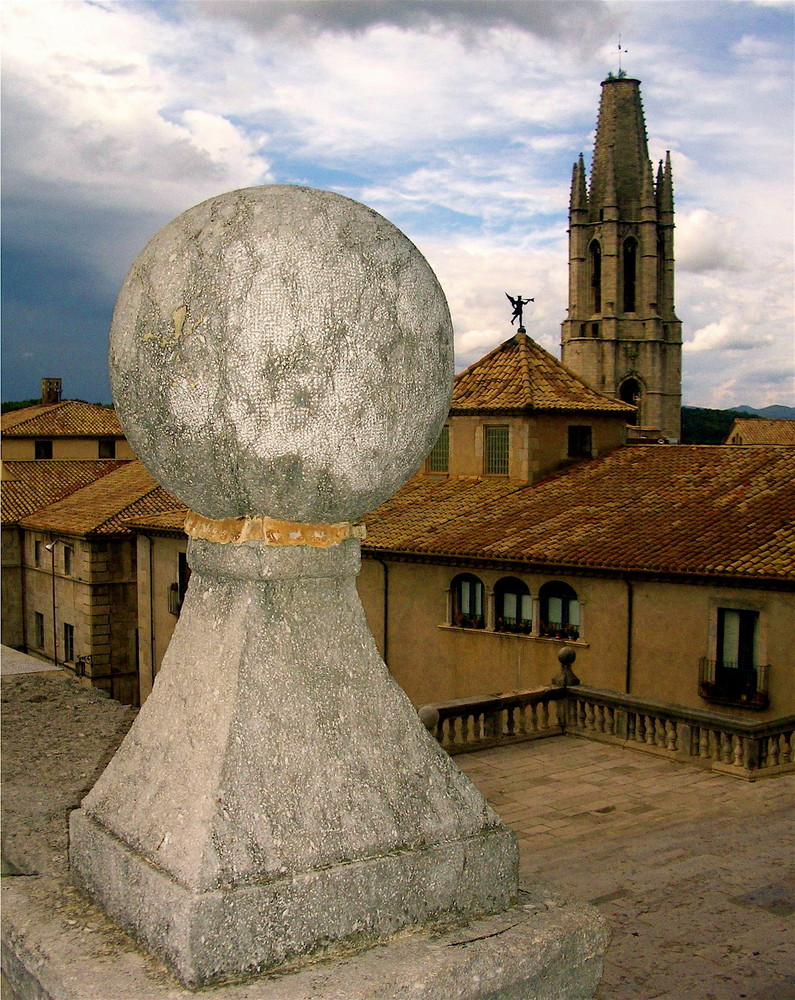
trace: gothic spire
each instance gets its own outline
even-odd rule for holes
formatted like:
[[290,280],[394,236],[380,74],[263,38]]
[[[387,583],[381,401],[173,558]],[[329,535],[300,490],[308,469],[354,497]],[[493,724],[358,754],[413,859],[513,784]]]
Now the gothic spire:
[[640,206],[648,153],[646,130],[638,80],[625,77],[610,77],[602,82],[602,90],[592,168],[589,201],[592,212],[604,205],[612,159],[618,207],[622,214],[633,214]]

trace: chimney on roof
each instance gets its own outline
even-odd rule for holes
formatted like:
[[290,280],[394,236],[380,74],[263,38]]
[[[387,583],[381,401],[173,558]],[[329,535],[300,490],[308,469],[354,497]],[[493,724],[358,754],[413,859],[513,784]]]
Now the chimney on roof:
[[43,405],[58,403],[61,401],[62,381],[60,378],[42,378],[41,383],[41,396]]

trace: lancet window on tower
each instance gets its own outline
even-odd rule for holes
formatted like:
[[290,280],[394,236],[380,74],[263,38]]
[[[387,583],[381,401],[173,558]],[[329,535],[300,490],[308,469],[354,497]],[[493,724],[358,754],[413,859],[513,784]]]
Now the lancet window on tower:
[[591,280],[593,312],[597,313],[601,312],[601,248],[599,242],[595,240],[590,245]]
[[623,242],[623,286],[624,312],[636,312],[637,252],[637,241],[631,236]]

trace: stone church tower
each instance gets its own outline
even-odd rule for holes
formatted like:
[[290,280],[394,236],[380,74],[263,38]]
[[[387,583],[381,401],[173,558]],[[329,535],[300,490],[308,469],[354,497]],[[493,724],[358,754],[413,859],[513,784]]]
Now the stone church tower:
[[674,309],[673,194],[670,154],[660,163],[655,182],[648,151],[639,80],[611,75],[603,82],[590,182],[587,188],[582,153],[573,170],[569,222],[569,315],[562,325],[562,361],[597,390],[638,406],[637,424],[675,442],[680,437],[681,373],[681,324]]

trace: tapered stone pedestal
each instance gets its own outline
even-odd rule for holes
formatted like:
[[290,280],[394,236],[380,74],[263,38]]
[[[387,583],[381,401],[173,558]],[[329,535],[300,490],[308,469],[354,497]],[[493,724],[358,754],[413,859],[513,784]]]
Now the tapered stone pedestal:
[[387,673],[368,630],[355,587],[360,542],[350,539],[330,548],[273,548],[261,542],[227,545],[193,540],[188,553],[193,572],[185,605],[154,690],[119,751],[71,821],[71,859],[74,878],[119,924],[130,929],[184,981],[198,984],[266,969],[333,944],[356,945],[385,938],[406,926],[434,921],[457,922],[510,907],[516,895],[516,849],[513,837],[467,779],[426,732],[407,698]]
[[[427,732],[376,652],[355,588],[360,552],[353,523],[394,493],[416,469],[436,439],[449,408],[453,355],[452,328],[445,298],[428,264],[406,237],[373,211],[332,193],[299,188],[264,187],[229,193],[195,207],[165,226],[139,255],[120,292],[111,333],[111,378],[116,405],[127,436],[152,475],[190,507],[188,560],[193,573],[179,622],[152,693],[114,759],[71,820],[70,862],[75,883],[189,986],[199,986],[300,966],[386,942],[389,957],[376,977],[341,996],[384,997],[378,976],[405,977],[400,988],[430,999],[527,996],[530,982],[572,981],[572,971],[533,956],[533,935],[516,910],[517,852],[514,837]],[[414,989],[423,964],[401,958],[398,934],[420,939],[437,927],[460,927],[460,947],[510,932],[514,915],[524,931],[442,963],[429,988]],[[599,936],[580,935],[582,962],[592,976]],[[492,914],[508,921],[473,932],[463,925]],[[312,998],[334,996],[333,977]],[[537,993],[544,996],[587,996],[578,983],[576,992]]]

